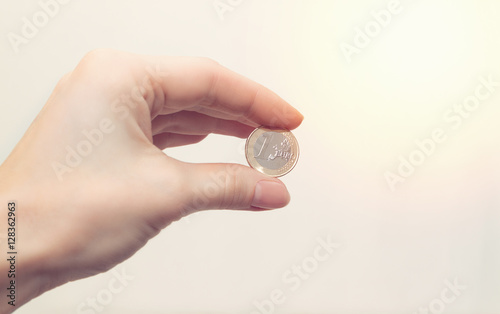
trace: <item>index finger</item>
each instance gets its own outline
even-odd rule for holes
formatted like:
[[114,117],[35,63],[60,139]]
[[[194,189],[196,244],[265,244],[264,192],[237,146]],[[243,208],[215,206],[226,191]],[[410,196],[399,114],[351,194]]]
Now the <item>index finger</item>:
[[160,84],[164,95],[163,107],[159,109],[159,114],[164,114],[182,110],[195,111],[219,118],[250,122],[271,127],[293,129],[299,126],[303,119],[302,114],[276,94],[267,88],[208,59],[202,58],[178,57],[155,57],[152,63],[160,67],[164,74]]

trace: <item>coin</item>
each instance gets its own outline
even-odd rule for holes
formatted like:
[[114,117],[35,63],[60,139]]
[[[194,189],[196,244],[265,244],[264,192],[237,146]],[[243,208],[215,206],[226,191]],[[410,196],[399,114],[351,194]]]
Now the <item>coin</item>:
[[259,127],[251,133],[246,142],[245,150],[246,154],[246,159],[251,167],[263,173],[272,177],[280,177],[290,172],[297,163],[299,155],[299,148],[297,140],[289,130],[285,129],[272,129],[265,127]]

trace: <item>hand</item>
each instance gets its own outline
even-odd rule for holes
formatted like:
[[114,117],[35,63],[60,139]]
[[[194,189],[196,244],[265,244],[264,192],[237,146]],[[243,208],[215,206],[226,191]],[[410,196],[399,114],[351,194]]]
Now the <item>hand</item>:
[[[84,57],[77,67],[60,81],[46,104],[15,149],[0,168],[0,195],[1,217],[7,217],[7,202],[17,200],[19,250],[23,255],[17,266],[18,298],[18,306],[46,291],[67,282],[104,272],[131,256],[170,223],[194,211],[209,209],[261,210],[283,207],[289,202],[289,195],[283,183],[244,166],[224,164],[188,164],[169,157],[162,150],[169,147],[196,143],[202,140],[211,132],[244,138],[258,125],[294,129],[302,122],[302,115],[271,91],[207,59],[170,57],[148,57],[106,50],[96,50]],[[2,260],[2,274],[8,265]],[[2,236],[6,234],[5,225],[1,225]]]

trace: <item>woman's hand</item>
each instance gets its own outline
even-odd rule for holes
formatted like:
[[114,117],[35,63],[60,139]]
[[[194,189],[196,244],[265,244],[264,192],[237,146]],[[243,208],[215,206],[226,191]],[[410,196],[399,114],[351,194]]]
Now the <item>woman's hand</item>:
[[[170,223],[194,211],[209,209],[261,210],[282,207],[289,203],[289,195],[283,183],[244,166],[225,164],[188,164],[169,157],[162,150],[169,147],[196,143],[203,140],[210,132],[246,138],[255,127],[262,125],[293,129],[302,122],[302,115],[271,91],[207,59],[171,57],[149,57],[107,50],[98,50],[87,54],[75,69],[61,80],[46,104],[15,149],[0,168],[0,195],[1,217],[7,217],[7,203],[16,200],[16,215],[18,219],[17,306],[61,284],[103,272],[128,258]],[[2,288],[8,265],[2,257]],[[2,222],[1,233],[6,236],[8,227]],[[1,310],[14,310],[2,302]]]

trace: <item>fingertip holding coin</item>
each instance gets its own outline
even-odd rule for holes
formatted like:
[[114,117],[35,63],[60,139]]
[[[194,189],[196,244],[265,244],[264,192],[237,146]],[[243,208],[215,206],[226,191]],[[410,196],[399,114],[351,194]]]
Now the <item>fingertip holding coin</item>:
[[284,129],[275,129],[262,126],[253,131],[247,139],[245,148],[246,158],[250,166],[260,172],[272,177],[280,177],[289,173],[295,166],[299,157],[299,147],[298,142],[290,130]]

